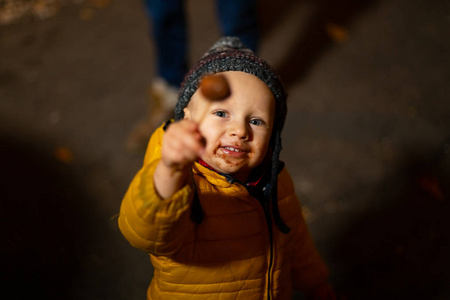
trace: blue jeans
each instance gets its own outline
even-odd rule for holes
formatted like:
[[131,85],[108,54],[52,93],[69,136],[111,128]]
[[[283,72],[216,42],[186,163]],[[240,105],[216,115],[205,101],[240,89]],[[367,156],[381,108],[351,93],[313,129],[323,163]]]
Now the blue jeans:
[[[157,61],[157,74],[166,80],[169,84],[177,87],[181,84],[188,67],[188,49],[186,17],[185,12],[185,0],[144,0],[147,13],[152,22],[153,34],[156,49]],[[258,40],[257,7],[257,0],[216,0],[216,5],[220,28],[223,36],[238,36],[246,46],[256,52]]]

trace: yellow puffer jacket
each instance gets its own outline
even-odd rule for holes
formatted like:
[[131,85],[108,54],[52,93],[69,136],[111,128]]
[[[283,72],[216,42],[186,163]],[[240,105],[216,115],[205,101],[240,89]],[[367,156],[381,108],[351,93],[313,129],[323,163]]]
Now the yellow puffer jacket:
[[202,224],[194,224],[190,219],[190,209],[194,192],[193,186],[187,184],[169,199],[161,199],[156,195],[153,184],[153,174],[160,157],[161,142],[163,131],[160,127],[152,136],[144,161],[144,164],[131,183],[122,203],[119,220],[119,226],[122,233],[133,246],[149,253],[154,267],[154,276],[147,292],[147,299],[222,299],[260,300],[265,299],[292,299],[292,289],[300,290],[311,295],[327,282],[328,271],[315,249],[304,220],[299,202],[295,194],[293,183],[287,171],[283,169],[279,176],[278,194],[280,214],[282,218],[291,229],[290,234],[282,234],[272,222],[268,225],[264,211],[259,201],[251,196],[243,185],[236,183],[230,183],[222,176],[198,164],[193,165],[193,173],[204,215]]

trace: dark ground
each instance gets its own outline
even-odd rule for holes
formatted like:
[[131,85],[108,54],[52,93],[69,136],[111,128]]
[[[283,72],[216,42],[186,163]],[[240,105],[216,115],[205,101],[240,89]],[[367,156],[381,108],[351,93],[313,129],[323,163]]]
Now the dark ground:
[[[286,162],[295,182],[312,234],[332,273],[331,281],[342,299],[450,299],[450,206],[450,58],[450,2],[435,0],[361,0],[277,1],[261,0],[262,34],[261,55],[273,65],[285,79],[290,97],[282,157]],[[142,157],[129,155],[124,150],[124,142],[136,121],[144,117],[147,105],[146,89],[152,78],[154,67],[152,42],[148,38],[148,24],[139,0],[116,1],[102,8],[92,6],[90,18],[81,12],[90,3],[65,5],[55,17],[39,21],[27,20],[0,27],[0,153],[1,221],[0,298],[5,299],[143,299],[152,274],[147,255],[129,246],[117,228],[117,215],[123,194],[142,161]],[[188,1],[191,26],[192,58],[197,59],[218,37],[212,4],[206,0]]]

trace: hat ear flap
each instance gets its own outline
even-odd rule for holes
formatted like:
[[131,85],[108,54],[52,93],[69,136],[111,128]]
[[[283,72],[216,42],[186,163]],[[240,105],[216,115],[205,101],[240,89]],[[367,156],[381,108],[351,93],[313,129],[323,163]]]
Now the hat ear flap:
[[278,183],[278,176],[285,164],[279,161],[279,156],[282,148],[281,141],[281,132],[275,131],[273,154],[272,158],[271,175],[271,187],[272,185],[271,194],[271,198],[272,214],[274,222],[281,232],[285,234],[289,233],[290,229],[283,221],[280,214],[278,204],[278,195],[277,191]]

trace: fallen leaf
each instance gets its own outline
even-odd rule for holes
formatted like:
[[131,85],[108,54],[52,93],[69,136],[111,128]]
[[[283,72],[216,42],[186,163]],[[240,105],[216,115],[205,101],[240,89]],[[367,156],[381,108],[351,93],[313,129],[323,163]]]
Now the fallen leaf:
[[73,154],[68,148],[64,147],[57,147],[54,152],[54,155],[55,159],[61,162],[68,164],[72,163],[73,159]]
[[343,27],[339,25],[332,23],[328,23],[325,28],[328,34],[333,40],[333,41],[338,43],[342,43],[348,40],[349,35],[347,30]]
[[97,8],[104,8],[110,5],[112,1],[113,0],[91,0],[90,2]]
[[84,21],[88,21],[93,19],[95,14],[95,13],[94,9],[86,7],[80,10],[79,15],[80,19],[82,19]]

